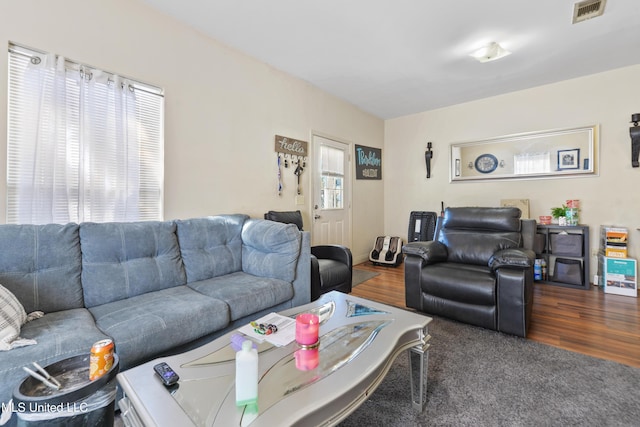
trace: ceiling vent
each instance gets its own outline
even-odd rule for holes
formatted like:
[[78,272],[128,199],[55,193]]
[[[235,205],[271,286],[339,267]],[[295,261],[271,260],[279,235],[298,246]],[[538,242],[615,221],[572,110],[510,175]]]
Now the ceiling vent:
[[604,13],[605,6],[606,4],[606,0],[586,0],[574,4],[573,20],[572,23],[574,24],[593,18],[600,16]]

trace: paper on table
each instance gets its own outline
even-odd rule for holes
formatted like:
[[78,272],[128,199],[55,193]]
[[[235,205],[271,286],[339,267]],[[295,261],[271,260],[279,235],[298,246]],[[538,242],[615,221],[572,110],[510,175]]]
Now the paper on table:
[[277,332],[269,335],[263,335],[256,332],[250,324],[240,327],[238,331],[259,342],[266,341],[276,346],[283,346],[292,342],[295,338],[295,319],[277,314],[278,313],[270,313],[256,320],[255,323],[272,324],[276,325],[278,329]]

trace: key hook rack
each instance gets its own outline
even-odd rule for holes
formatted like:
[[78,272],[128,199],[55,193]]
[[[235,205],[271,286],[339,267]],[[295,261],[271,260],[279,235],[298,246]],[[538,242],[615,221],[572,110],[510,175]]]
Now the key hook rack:
[[293,172],[297,179],[297,187],[296,192],[298,195],[302,194],[300,182],[300,177],[304,171],[308,155],[308,142],[295,139],[279,135],[275,135],[275,149],[278,159],[278,193],[280,196],[282,189],[282,183],[280,166],[282,165],[286,168],[293,167]]

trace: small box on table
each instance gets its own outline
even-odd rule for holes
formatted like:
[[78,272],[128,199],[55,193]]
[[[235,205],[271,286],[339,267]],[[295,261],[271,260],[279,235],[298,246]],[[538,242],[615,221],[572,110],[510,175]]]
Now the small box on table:
[[606,246],[605,249],[605,256],[607,257],[618,258],[627,258],[627,254],[628,254],[626,246],[622,247],[616,246]]
[[623,227],[601,226],[600,233],[600,244],[602,248],[608,245],[622,246],[626,246],[628,239],[628,229]]

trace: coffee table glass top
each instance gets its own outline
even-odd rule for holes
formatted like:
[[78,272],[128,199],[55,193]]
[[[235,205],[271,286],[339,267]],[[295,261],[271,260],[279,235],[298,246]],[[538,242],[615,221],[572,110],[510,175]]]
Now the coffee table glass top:
[[[389,313],[351,301],[347,301],[346,313],[336,313],[336,305],[332,300],[321,305],[304,310],[305,313],[314,313],[319,315],[321,326],[337,315],[347,318],[359,318],[359,321],[339,326],[322,334],[317,348],[302,349],[294,342],[282,347],[276,347],[266,342],[257,344],[261,359],[270,354],[273,361],[265,372],[261,369],[262,375],[259,381],[258,399],[258,407],[244,407],[241,425],[249,425],[261,414],[284,398],[305,388],[327,377],[355,359],[376,337],[379,331],[391,323],[392,319],[375,319],[376,315]],[[204,356],[182,364],[182,368],[203,370],[203,374],[194,379],[181,380],[179,387],[171,394],[194,423],[199,426],[209,426],[214,424],[217,418],[226,419],[225,411],[238,410],[235,406],[235,357],[236,351],[229,340],[228,344]],[[216,369],[204,372],[204,367]],[[289,314],[293,319],[299,313]]]

